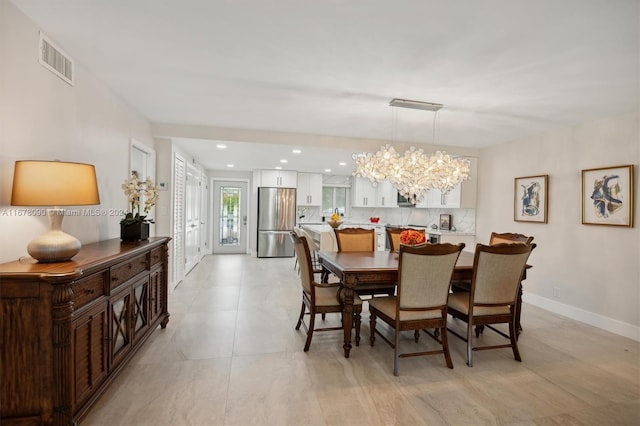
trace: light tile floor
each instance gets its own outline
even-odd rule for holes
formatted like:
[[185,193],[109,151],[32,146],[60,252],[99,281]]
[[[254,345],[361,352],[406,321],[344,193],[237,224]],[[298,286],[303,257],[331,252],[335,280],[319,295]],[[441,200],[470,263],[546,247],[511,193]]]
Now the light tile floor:
[[[522,317],[524,331],[519,341],[523,363],[516,362],[509,349],[475,352],[473,369],[465,365],[465,342],[450,335],[454,370],[447,369],[441,355],[401,359],[399,377],[392,376],[392,349],[379,338],[373,348],[368,344],[369,312],[363,312],[362,344],[352,349],[350,359],[344,359],[340,332],[315,333],[309,353],[303,353],[305,334],[294,329],[301,303],[300,287],[293,259],[259,259],[245,255],[207,256],[169,296],[170,322],[165,330],[157,329],[83,421],[83,425],[485,425],[640,425],[640,343],[525,304]],[[450,326],[463,332],[464,324],[450,319]],[[487,330],[480,339],[492,341],[496,335]],[[411,332],[401,344],[415,346]],[[338,324],[338,315],[332,315],[326,321]],[[425,335],[419,345],[433,345]]]

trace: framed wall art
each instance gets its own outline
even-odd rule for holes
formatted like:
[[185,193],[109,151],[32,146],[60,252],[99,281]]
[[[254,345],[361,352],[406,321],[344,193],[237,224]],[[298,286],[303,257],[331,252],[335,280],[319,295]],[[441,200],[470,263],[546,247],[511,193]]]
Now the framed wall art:
[[538,176],[518,177],[514,179],[514,221],[523,222],[530,222],[547,223],[548,209],[548,175],[540,175]]
[[450,230],[451,228],[451,215],[449,214],[440,214],[439,227],[442,230]]
[[633,227],[633,165],[618,166],[582,170],[582,224]]

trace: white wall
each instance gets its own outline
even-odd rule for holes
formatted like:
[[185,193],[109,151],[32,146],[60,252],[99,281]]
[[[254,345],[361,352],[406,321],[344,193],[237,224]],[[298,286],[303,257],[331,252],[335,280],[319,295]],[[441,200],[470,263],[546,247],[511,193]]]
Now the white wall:
[[108,216],[108,209],[126,209],[127,203],[120,186],[129,175],[130,138],[134,139],[154,148],[149,122],[114,94],[76,61],[76,72],[75,86],[70,86],[38,63],[38,40],[40,28],[9,2],[0,1],[0,81],[0,233],[3,237],[3,243],[0,247],[0,262],[10,261],[25,255],[28,242],[48,229],[48,219],[43,216],[15,216],[19,208],[10,206],[11,189],[14,161],[28,159],[72,161],[90,163],[96,166],[101,205],[94,207],[106,210],[106,215],[64,218],[63,229],[86,243],[118,237],[120,216]]
[[[638,211],[640,162],[640,132],[638,114],[629,115],[608,118],[513,143],[487,148],[481,152],[479,171],[477,220],[476,225],[478,242],[487,242],[491,232],[515,232],[534,236],[538,245],[529,261],[533,265],[524,284],[525,301],[640,341],[640,224]],[[635,168],[635,215],[633,228],[585,225],[581,225],[581,170],[585,169],[633,164]],[[549,174],[549,197],[548,224],[514,222],[513,217],[514,177]],[[553,296],[554,287],[558,288],[558,297]]]

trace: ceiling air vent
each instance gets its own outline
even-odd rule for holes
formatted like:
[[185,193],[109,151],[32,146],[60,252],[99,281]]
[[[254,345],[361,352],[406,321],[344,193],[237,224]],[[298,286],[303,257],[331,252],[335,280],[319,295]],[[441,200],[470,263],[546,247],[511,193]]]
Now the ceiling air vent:
[[41,64],[70,85],[74,85],[74,65],[73,60],[44,34],[40,31],[39,44],[39,62]]

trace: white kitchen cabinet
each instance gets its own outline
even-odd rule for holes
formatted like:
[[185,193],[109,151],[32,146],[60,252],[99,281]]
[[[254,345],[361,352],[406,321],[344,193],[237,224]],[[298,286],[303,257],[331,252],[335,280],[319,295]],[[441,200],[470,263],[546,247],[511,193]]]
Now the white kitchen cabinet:
[[378,207],[397,207],[397,191],[393,185],[388,181],[384,181],[378,184],[374,187],[369,179],[366,178],[354,177],[352,181],[351,191],[352,197],[352,207],[367,207],[371,208]]
[[397,207],[397,196],[398,192],[396,188],[394,187],[390,181],[386,180],[377,185],[376,192],[376,202],[378,207]]
[[352,180],[351,192],[352,198],[352,207],[377,207],[377,192],[375,187],[373,187],[369,179],[358,177],[354,177]]
[[322,174],[308,173],[297,173],[297,206],[322,206],[322,185],[323,181]]
[[442,194],[441,191],[432,189],[424,196],[423,201],[417,204],[416,207],[421,208],[476,208],[477,180],[477,175],[478,159],[474,157],[466,157],[470,162],[470,173],[469,180],[463,182],[454,188],[448,194]]
[[293,188],[297,188],[297,173],[294,171],[272,170],[261,170],[260,175],[260,186],[265,187],[272,187]]
[[461,185],[459,185],[454,188],[450,190],[447,194],[443,194],[441,191],[434,189],[430,190],[425,197],[425,200],[428,208],[460,208],[461,190]]
[[387,247],[386,246],[386,240],[387,238],[386,233],[386,229],[383,227],[375,227],[376,239],[376,250],[379,251],[386,251]]

